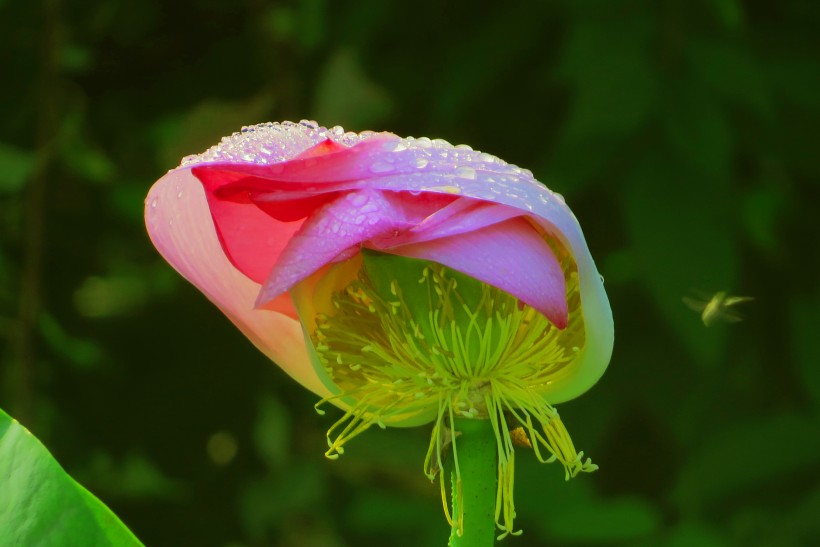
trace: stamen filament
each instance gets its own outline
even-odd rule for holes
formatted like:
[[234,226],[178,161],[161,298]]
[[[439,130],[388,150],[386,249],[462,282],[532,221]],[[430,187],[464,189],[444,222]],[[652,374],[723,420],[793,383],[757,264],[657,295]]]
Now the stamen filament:
[[[545,388],[563,373],[585,347],[585,333],[575,266],[569,254],[556,246],[565,273],[569,311],[568,327],[559,331],[543,315],[504,292],[435,263],[423,262],[410,285],[396,280],[380,285],[371,278],[367,255],[357,280],[332,296],[332,313],[316,315],[312,337],[319,361],[339,391],[316,404],[318,413],[325,403],[335,403],[346,409],[342,417],[329,429],[327,458],[335,459],[344,452],[344,445],[374,424],[381,427],[406,420],[434,422],[423,466],[424,474],[432,481],[438,476],[446,518],[458,535],[464,532],[462,477],[455,424],[470,420],[488,420],[496,439],[497,475],[495,522],[503,537],[522,533],[514,528],[513,480],[515,452],[511,430],[520,426],[539,462],[561,461],[567,479],[598,468],[577,452],[556,410],[544,399]],[[450,514],[444,472],[444,455],[452,451],[454,514]],[[405,300],[405,290],[416,297],[411,301]],[[389,287],[383,295],[376,286]]]

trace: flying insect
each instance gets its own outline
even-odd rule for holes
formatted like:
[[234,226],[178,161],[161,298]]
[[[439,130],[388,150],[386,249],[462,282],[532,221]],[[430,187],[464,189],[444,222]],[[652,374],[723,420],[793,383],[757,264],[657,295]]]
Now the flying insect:
[[736,305],[754,300],[754,297],[738,296],[730,296],[724,291],[719,291],[712,296],[709,300],[704,300],[688,297],[683,297],[683,301],[688,307],[701,314],[701,318],[705,326],[708,327],[720,321],[731,322],[740,322],[744,317],[734,308]]

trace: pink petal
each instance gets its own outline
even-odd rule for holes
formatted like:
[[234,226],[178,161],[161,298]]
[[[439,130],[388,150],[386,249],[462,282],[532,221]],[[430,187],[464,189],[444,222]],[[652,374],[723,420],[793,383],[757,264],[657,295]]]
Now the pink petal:
[[295,190],[306,184],[317,183],[317,191],[323,191],[321,187],[333,183],[342,183],[359,180],[364,180],[384,173],[382,166],[373,166],[373,158],[395,147],[400,141],[399,137],[387,133],[375,135],[352,146],[344,146],[327,139],[304,151],[295,156],[288,157],[277,163],[263,164],[233,161],[208,163],[199,165],[193,168],[202,173],[215,172],[231,173],[236,176],[234,180],[249,179],[266,180],[264,184],[258,182],[252,187],[259,190],[276,191]]
[[335,142],[328,137],[314,146],[296,155],[293,159],[302,159],[323,156],[331,153],[345,151],[348,147]]
[[448,196],[414,196],[363,190],[349,193],[328,204],[308,219],[290,240],[266,280],[257,300],[257,305],[263,305],[280,295],[325,265],[346,256],[352,248],[355,252],[362,243],[374,239],[386,240],[411,228],[455,198]]
[[434,261],[466,274],[511,294],[540,312],[559,328],[565,328],[568,320],[568,312],[564,274],[558,261],[551,249],[530,223],[519,217],[504,222],[461,234],[457,237],[449,237],[397,247],[387,250],[395,254]]
[[[247,164],[210,164],[192,168],[193,174],[202,181],[221,243],[230,261],[247,276],[260,283],[267,279],[289,239],[300,227],[300,221],[335,198],[338,193],[330,183],[334,181],[347,181],[352,177],[366,176],[358,158],[369,149],[362,142],[359,149],[343,146],[330,140],[324,140],[288,161],[266,166]],[[371,146],[380,146],[380,142],[393,137],[375,136]],[[304,186],[305,182],[317,183],[316,187]],[[349,188],[350,184],[344,183],[341,187]]]
[[418,243],[440,238],[456,236],[508,220],[517,217],[524,216],[524,212],[517,209],[489,202],[465,198],[459,198],[431,215],[407,232],[393,241],[394,246],[412,243]]
[[216,198],[212,192],[207,193],[211,215],[224,251],[230,262],[249,278],[261,284],[274,266],[288,241],[301,225],[302,221],[282,222],[256,206],[247,199],[226,200]]
[[184,277],[199,289],[265,354],[297,381],[322,397],[329,393],[314,371],[307,353],[302,331],[288,296],[284,295],[270,304],[267,309],[254,309],[253,305],[260,287],[233,266],[224,253],[214,226],[202,186],[189,170],[177,170],[167,174],[153,186],[146,200],[146,225],[150,238],[163,257]]

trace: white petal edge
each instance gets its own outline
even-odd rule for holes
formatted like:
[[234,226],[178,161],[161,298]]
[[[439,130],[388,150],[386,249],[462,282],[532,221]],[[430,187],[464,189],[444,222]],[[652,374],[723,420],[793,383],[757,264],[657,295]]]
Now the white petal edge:
[[588,248],[580,226],[573,213],[565,206],[561,206],[565,214],[555,215],[549,218],[530,216],[570,250],[575,260],[578,271],[580,295],[586,331],[586,342],[577,359],[571,366],[572,373],[556,379],[547,389],[544,396],[552,404],[558,404],[575,398],[587,391],[600,379],[609,365],[614,344],[614,323],[611,308],[603,284],[603,279],[599,274]]

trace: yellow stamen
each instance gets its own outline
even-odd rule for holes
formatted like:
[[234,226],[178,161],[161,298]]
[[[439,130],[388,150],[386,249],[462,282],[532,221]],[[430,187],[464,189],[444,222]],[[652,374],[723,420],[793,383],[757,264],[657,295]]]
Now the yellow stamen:
[[443,476],[443,456],[449,448],[453,454],[454,496],[461,496],[456,433],[451,431],[456,418],[489,419],[494,429],[498,448],[498,483],[495,519],[502,536],[521,533],[513,528],[515,513],[513,501],[514,437],[526,439],[538,460],[545,463],[557,460],[564,466],[566,479],[598,468],[577,452],[555,409],[542,398],[548,385],[563,374],[584,348],[585,334],[576,267],[570,255],[553,243],[566,275],[569,325],[560,331],[540,313],[504,292],[435,263],[426,262],[417,280],[427,300],[426,317],[418,317],[419,302],[410,307],[403,296],[409,290],[418,295],[418,288],[391,281],[388,291],[379,292],[363,267],[357,278],[331,297],[331,304],[315,315],[315,328],[311,335],[320,363],[340,392],[319,402],[317,408],[328,401],[343,400],[349,409],[329,430],[327,458],[338,458],[347,442],[374,424],[382,426],[405,421],[434,423],[423,471],[432,481],[438,476],[447,520],[460,531],[463,526],[462,502],[456,503],[460,514],[450,515]]

